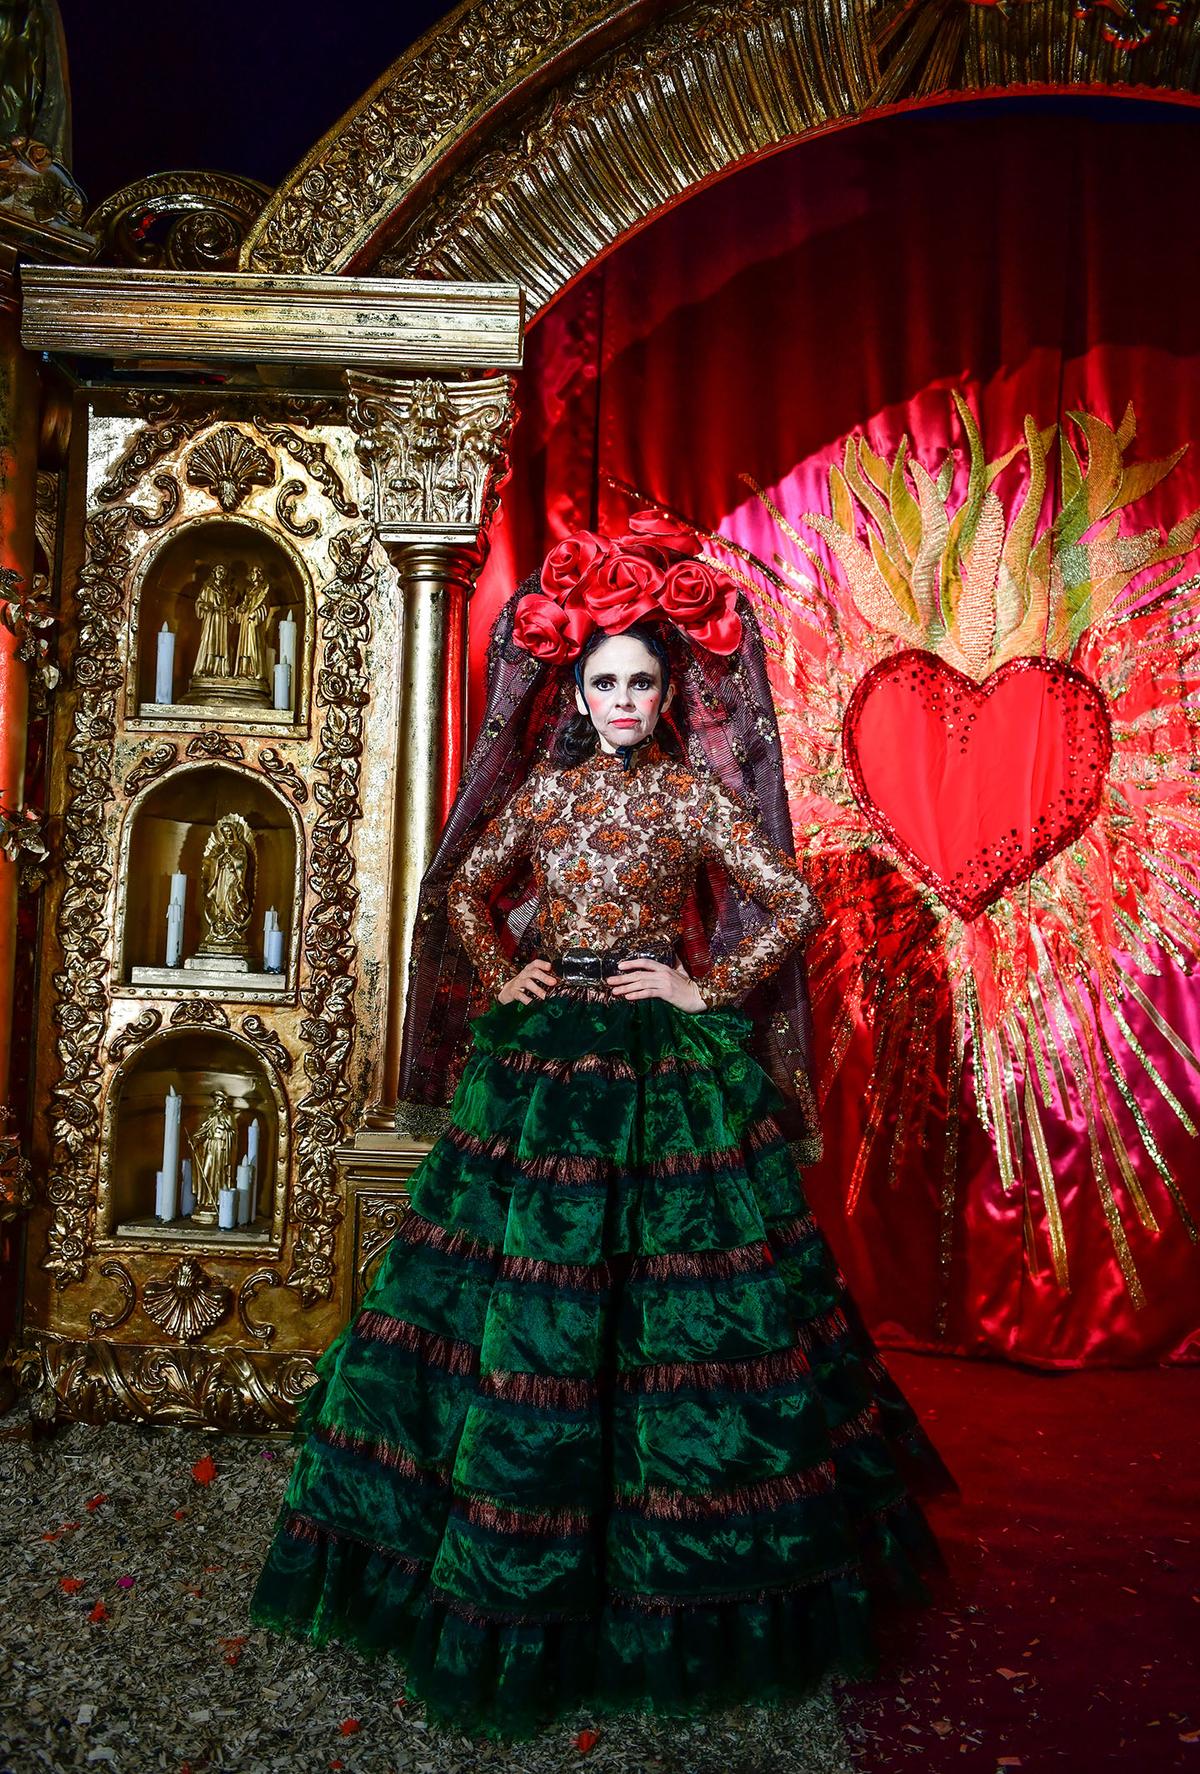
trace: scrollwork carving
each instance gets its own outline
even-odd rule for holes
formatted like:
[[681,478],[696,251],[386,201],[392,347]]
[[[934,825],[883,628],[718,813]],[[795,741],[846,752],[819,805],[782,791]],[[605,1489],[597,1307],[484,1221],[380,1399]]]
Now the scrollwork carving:
[[275,507],[276,515],[282,525],[293,536],[303,539],[316,535],[320,527],[318,521],[311,516],[301,521],[295,517],[295,504],[306,493],[305,483],[297,477],[285,480],[276,496]]
[[133,796],[178,761],[178,745],[164,741],[153,745],[145,751],[134,767],[125,778],[124,788],[126,795]]
[[[271,447],[283,450],[306,469],[312,479],[340,515],[351,518],[360,516],[359,507],[350,497],[335,467],[329,460],[325,444],[315,438],[307,437],[288,426],[273,421],[264,414],[255,421]],[[305,530],[293,532],[299,534],[312,534],[316,531]]]
[[115,1063],[122,1059],[128,1050],[146,1040],[158,1030],[162,1022],[162,1013],[154,1008],[147,1008],[114,1037],[108,1047],[109,1062]]
[[95,1308],[89,1312],[89,1323],[93,1333],[107,1333],[116,1329],[132,1315],[137,1299],[136,1286],[127,1268],[119,1260],[111,1259],[100,1265],[99,1272],[102,1276],[116,1281],[121,1291],[122,1302],[113,1314],[107,1314]]
[[225,1028],[231,1027],[229,1016],[221,1006],[206,998],[182,1000],[171,1014],[170,1027],[186,1025]]
[[308,788],[292,764],[286,760],[273,748],[266,748],[259,754],[259,762],[263,770],[275,781],[286,787],[299,805],[308,800]]
[[244,236],[259,214],[270,190],[252,180],[202,170],[155,174],[123,188],[96,207],[88,218],[87,228],[100,239],[102,263],[176,270],[218,270],[235,268]]
[[240,1321],[247,1334],[266,1345],[276,1336],[276,1327],[269,1324],[256,1324],[251,1321],[246,1310],[262,1287],[274,1288],[282,1284],[282,1279],[276,1270],[270,1269],[260,1269],[245,1279],[239,1289],[237,1297],[237,1310]]
[[211,420],[211,407],[185,414],[175,405],[165,402],[147,409],[157,420],[135,434],[103,483],[97,488],[96,496],[103,504],[113,504],[135,488],[146,473]]
[[316,686],[318,704],[324,710],[316,768],[325,778],[313,791],[322,812],[312,831],[311,908],[304,933],[309,975],[301,996],[305,1015],[299,1031],[308,1048],[303,1067],[310,1086],[295,1108],[298,1186],[293,1211],[298,1228],[287,1285],[297,1290],[306,1307],[331,1296],[335,1270],[335,1229],[342,1211],[334,1158],[335,1148],[350,1136],[354,1106],[350,1063],[356,1031],[354,909],[357,901],[356,868],[351,838],[360,813],[359,786],[363,745],[363,711],[370,695],[365,656],[371,633],[370,596],[376,575],[369,562],[373,537],[369,524],[339,532],[330,546],[337,576],[324,591],[323,648]]
[[208,732],[199,734],[190,741],[186,754],[188,758],[209,760],[224,759],[237,762],[244,760],[245,752],[242,744],[222,733]]
[[209,1426],[246,1433],[291,1427],[298,1402],[316,1380],[313,1356],[187,1346],[175,1350],[125,1346],[97,1338],[85,1342],[30,1331],[11,1360],[18,1386],[34,1418],[47,1423],[59,1418],[102,1423],[115,1421]]
[[290,1074],[293,1067],[293,1060],[277,1033],[267,1027],[259,1015],[249,1014],[242,1018],[242,1029],[263,1055],[283,1074]]
[[195,1257],[184,1256],[167,1276],[149,1280],[143,1285],[141,1303],[143,1312],[167,1335],[183,1342],[194,1342],[212,1330],[228,1314],[233,1296],[229,1287],[214,1280]]

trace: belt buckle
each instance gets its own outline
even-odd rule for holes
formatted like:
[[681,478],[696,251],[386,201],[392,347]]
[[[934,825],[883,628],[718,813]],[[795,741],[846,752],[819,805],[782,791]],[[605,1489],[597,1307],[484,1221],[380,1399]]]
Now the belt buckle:
[[561,955],[562,977],[569,983],[603,983],[605,955],[601,952],[577,949],[566,951]]

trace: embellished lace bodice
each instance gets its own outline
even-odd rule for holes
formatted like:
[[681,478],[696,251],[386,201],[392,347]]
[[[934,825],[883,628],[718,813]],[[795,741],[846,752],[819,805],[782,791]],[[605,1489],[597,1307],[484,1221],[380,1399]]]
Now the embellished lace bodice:
[[790,949],[805,942],[824,920],[819,904],[795,861],[771,842],[746,809],[716,779],[667,756],[653,739],[635,750],[628,770],[622,758],[599,750],[582,764],[568,767],[540,766],[488,827],[449,882],[448,914],[486,988],[494,994],[517,970],[498,940],[487,897],[511,877],[522,858],[530,858],[536,887],[538,937],[533,951],[550,959],[567,949],[608,950],[678,942],[683,910],[701,858],[716,859],[742,890],[770,911],[771,917],[723,956],[697,984],[708,1008],[735,1001],[770,973]]

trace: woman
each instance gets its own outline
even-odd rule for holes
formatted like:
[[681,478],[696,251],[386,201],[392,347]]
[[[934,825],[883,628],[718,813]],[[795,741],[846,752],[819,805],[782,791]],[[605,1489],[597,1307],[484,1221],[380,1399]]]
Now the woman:
[[[457,1076],[447,1127],[413,1177],[410,1206],[355,1320],[322,1357],[296,1433],[304,1439],[250,1614],[257,1623],[396,1652],[434,1719],[493,1735],[520,1735],[576,1707],[685,1713],[736,1700],[795,1698],[827,1671],[869,1669],[873,1581],[923,1595],[916,1565],[937,1555],[899,1466],[947,1476],[881,1364],[803,1199],[794,1158],[814,1156],[816,1131],[805,1077],[806,1001],[796,952],[822,916],[789,850],[778,743],[757,630],[730,582],[695,558],[696,539],[650,514],[636,514],[625,538],[571,537],[548,557],[541,585],[507,606],[489,652],[490,698],[478,742],[419,903],[401,1083],[427,1105]],[[700,956],[704,921],[717,959],[699,975],[678,955]],[[735,775],[757,804],[758,821],[728,783]]]

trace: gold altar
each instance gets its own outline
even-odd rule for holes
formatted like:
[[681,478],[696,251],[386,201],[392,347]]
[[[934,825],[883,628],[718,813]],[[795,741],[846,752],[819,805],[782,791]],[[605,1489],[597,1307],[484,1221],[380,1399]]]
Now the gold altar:
[[[396,1077],[412,909],[465,740],[461,669],[469,601],[505,468],[525,322],[632,229],[755,158],[895,106],[1033,86],[1177,95],[1200,90],[1195,34],[1157,29],[1136,60],[1066,0],[1038,6],[717,3],[524,6],[468,0],[399,60],[273,193],[228,175],[171,173],[143,179],[89,213],[36,116],[5,152],[0,221],[0,1104],[0,1231],[25,1240],[17,1331],[0,1371],[0,1411],[20,1392],[38,1418],[137,1419],[253,1429],[287,1426],[317,1356],[353,1310],[392,1231],[422,1142],[397,1130]],[[11,1028],[18,892],[37,905],[37,986],[29,1027]],[[48,721],[46,806],[21,806],[29,712]],[[10,1036],[33,1047],[29,1102],[7,1096]],[[199,1210],[160,1212],[159,1171],[180,1184],[185,1153]]]

